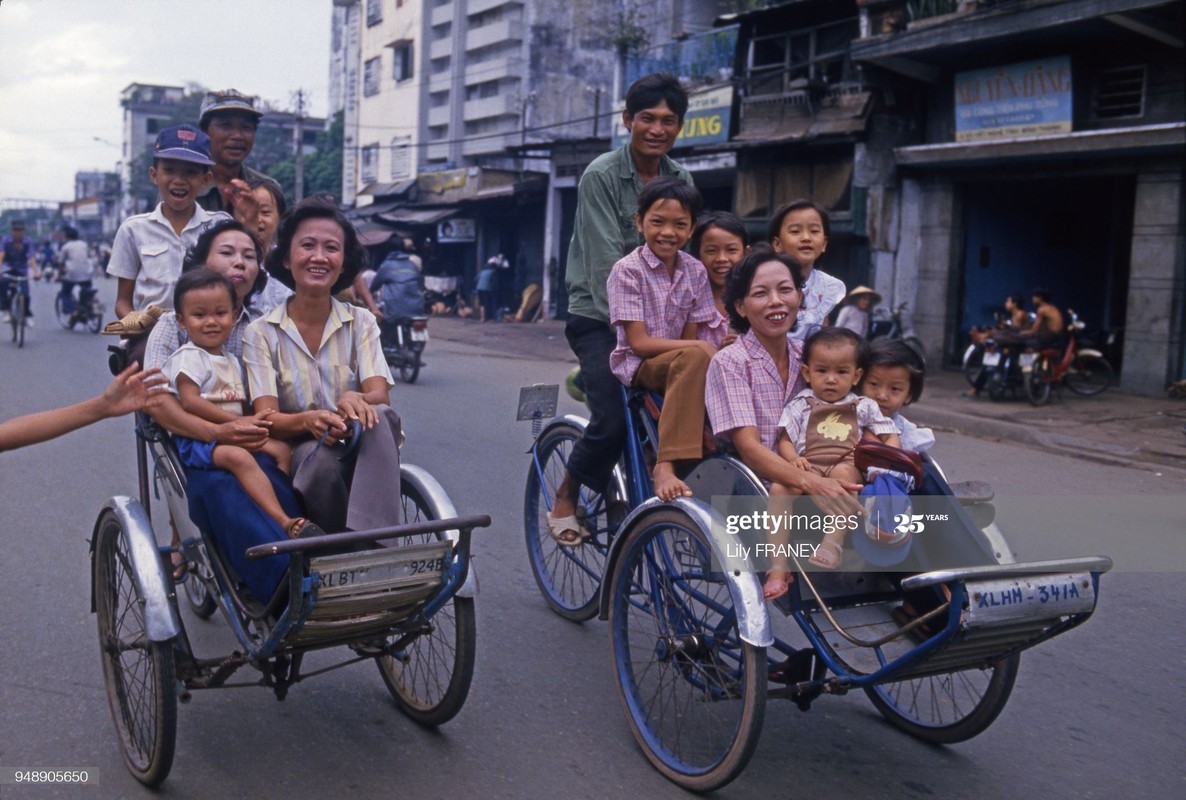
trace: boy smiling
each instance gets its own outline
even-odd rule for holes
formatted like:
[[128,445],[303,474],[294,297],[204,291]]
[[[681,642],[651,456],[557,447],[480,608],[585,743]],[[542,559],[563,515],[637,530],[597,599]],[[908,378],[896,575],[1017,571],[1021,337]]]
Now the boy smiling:
[[115,236],[107,273],[119,279],[115,309],[117,318],[153,305],[168,309],[172,307],[172,295],[186,250],[194,244],[202,228],[210,221],[229,217],[223,212],[210,213],[197,206],[196,198],[209,184],[212,178],[209,137],[192,126],[180,125],[160,131],[155,143],[149,176],[158,189],[161,200],[152,212],[130,217],[122,223]]

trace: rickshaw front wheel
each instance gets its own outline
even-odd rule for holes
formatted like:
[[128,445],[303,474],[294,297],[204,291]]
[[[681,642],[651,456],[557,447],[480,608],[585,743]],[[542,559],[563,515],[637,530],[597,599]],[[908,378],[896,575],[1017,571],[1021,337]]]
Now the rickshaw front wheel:
[[167,777],[172,765],[176,738],[177,701],[172,643],[149,641],[143,614],[143,599],[137,587],[126,537],[117,516],[108,511],[98,527],[94,549],[95,606],[106,692],[126,765],[135,778],[145,786],[156,787]]

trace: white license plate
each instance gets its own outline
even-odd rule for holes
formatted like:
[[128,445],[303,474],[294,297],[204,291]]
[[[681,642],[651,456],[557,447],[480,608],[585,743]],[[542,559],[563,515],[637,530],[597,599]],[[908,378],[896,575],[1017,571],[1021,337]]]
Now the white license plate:
[[415,342],[426,342],[430,339],[427,330],[418,331],[413,329],[411,332],[411,340]]
[[967,583],[968,607],[964,617],[969,625],[982,625],[1007,622],[1030,618],[1038,619],[1092,611],[1095,604],[1094,587],[1089,573],[1041,575],[987,581],[972,581]]
[[319,587],[324,588],[347,587],[357,587],[370,584],[391,583],[401,584],[413,581],[418,583],[442,572],[445,566],[445,560],[443,556],[418,558],[392,563],[319,570]]
[[1038,354],[1030,352],[1031,353],[1021,353],[1019,361],[1022,369],[1026,371],[1031,370]]
[[986,367],[994,367],[1000,364],[1000,352],[986,352],[983,357],[982,364]]

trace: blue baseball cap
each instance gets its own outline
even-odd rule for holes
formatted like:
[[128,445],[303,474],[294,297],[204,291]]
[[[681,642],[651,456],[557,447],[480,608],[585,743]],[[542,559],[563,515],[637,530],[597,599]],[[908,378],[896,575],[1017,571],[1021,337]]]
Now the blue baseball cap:
[[171,159],[211,166],[215,163],[210,158],[211,143],[208,136],[198,129],[190,125],[179,125],[162,130],[158,135],[154,144],[153,157],[157,159]]
[[910,523],[912,507],[905,485],[898,479],[889,475],[879,474],[859,492],[859,499],[865,509],[863,525],[851,534],[851,542],[861,557],[870,565],[876,567],[892,567],[905,560],[911,549],[912,540]]

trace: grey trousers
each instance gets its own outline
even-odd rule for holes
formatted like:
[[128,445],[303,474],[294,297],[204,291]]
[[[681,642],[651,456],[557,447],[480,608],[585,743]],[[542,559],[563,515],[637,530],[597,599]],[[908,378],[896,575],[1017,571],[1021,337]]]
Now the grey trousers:
[[365,530],[402,524],[402,506],[400,498],[400,464],[398,447],[401,435],[401,422],[397,413],[388,405],[375,406],[379,416],[377,424],[365,432],[353,463],[339,462],[340,447],[321,446],[316,440],[305,441],[295,447],[292,462],[294,466],[293,484],[304,503],[308,517],[329,533],[346,530]]

